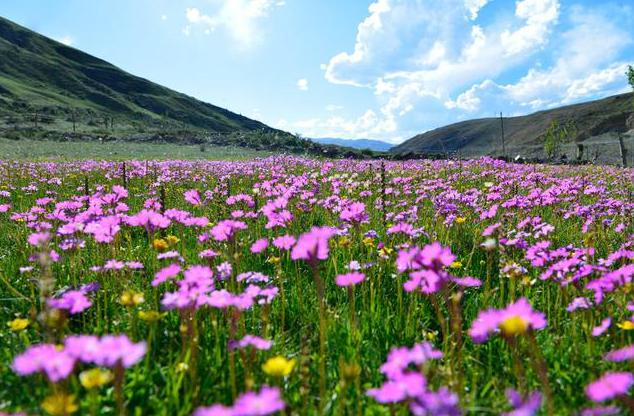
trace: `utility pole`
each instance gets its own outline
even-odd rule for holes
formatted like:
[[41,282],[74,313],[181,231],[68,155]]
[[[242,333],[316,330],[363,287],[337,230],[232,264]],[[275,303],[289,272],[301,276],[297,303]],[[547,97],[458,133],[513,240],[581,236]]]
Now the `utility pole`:
[[500,113],[501,130],[502,150],[503,154],[503,158],[507,158],[506,157],[505,139],[504,126],[503,114],[501,111]]

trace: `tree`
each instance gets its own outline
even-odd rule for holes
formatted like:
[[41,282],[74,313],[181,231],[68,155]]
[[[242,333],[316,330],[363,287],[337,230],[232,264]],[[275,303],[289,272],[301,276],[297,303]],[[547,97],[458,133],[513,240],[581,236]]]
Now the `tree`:
[[626,74],[628,79],[628,81],[634,91],[634,66],[633,68],[630,64],[628,67],[628,70]]
[[557,120],[553,120],[550,126],[544,136],[544,151],[549,159],[554,159],[559,156],[563,144],[575,138],[577,134],[577,129],[574,123],[570,121],[564,124],[560,124]]

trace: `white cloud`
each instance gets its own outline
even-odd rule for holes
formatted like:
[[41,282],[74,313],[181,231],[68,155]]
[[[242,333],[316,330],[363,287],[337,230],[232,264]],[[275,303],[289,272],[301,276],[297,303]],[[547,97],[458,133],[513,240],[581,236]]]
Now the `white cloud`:
[[75,42],[73,38],[71,36],[67,35],[62,37],[57,38],[53,38],[57,41],[67,46],[72,46]]
[[161,20],[164,21],[168,20],[168,16],[164,14],[162,15],[161,16]]
[[182,30],[183,35],[189,37],[191,33],[191,29],[189,25],[186,25]]
[[303,79],[299,79],[296,84],[299,90],[306,91],[309,89],[309,83],[307,79],[301,78]]
[[281,1],[265,0],[221,0],[221,6],[211,14],[205,14],[199,9],[194,7],[186,9],[186,18],[190,25],[202,25],[207,33],[213,32],[219,28],[226,30],[229,35],[242,47],[248,47],[258,42],[261,36],[260,32],[257,25],[258,21],[268,16],[271,9],[284,6],[285,2]]
[[488,0],[465,0],[464,3],[466,8],[469,13],[469,17],[472,21],[476,19],[478,15],[480,10],[488,3]]
[[558,21],[560,5],[558,0],[523,0],[517,2],[515,14],[519,19],[525,20],[525,25],[514,31],[507,30],[502,33],[500,39],[506,53],[510,55],[522,53],[526,51],[545,44],[549,33],[553,24]]
[[[608,16],[608,9],[591,10],[569,5],[564,14],[559,0],[518,0],[514,3],[497,2],[499,12],[490,20],[477,19],[482,8],[493,2],[489,0],[376,0],[370,5],[368,16],[359,24],[352,51],[335,54],[323,67],[325,79],[332,83],[373,90],[378,108],[367,110],[361,117],[349,119],[327,118],[312,122],[311,128],[343,132],[335,137],[368,137],[381,138],[409,131],[421,131],[479,113],[486,115],[502,110],[506,113],[520,113],[616,92],[622,90],[624,61],[618,59],[627,47],[632,32],[626,24]],[[502,75],[506,81],[498,81]]]
[[473,86],[458,96],[456,100],[447,102],[449,108],[458,108],[469,111],[477,111],[482,101],[495,102],[508,107],[514,104],[534,110],[568,104],[584,98],[592,98],[621,91],[624,80],[624,73],[627,67],[626,62],[619,62],[617,58],[621,50],[632,42],[631,35],[619,28],[607,17],[578,8],[573,10],[571,17],[572,28],[561,34],[561,47],[553,65],[548,69],[532,68],[515,83],[500,85],[489,79]]

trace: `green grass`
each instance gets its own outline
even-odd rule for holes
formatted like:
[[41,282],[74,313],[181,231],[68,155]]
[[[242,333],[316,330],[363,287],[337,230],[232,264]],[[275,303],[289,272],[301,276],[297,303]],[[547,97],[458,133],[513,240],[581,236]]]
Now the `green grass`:
[[205,152],[197,145],[160,144],[127,142],[123,141],[91,142],[63,142],[25,139],[17,140],[11,140],[0,137],[0,159],[11,160],[68,160],[87,159],[110,160],[143,159],[161,160],[172,159],[188,160],[197,159],[224,160],[240,160],[257,157],[264,157],[272,154],[268,152],[235,147],[205,146]]
[[[581,285],[560,286],[557,282],[539,280],[541,270],[528,264],[519,248],[486,252],[481,246],[484,226],[503,221],[503,233],[510,233],[525,216],[539,216],[556,230],[546,237],[554,248],[570,245],[596,248],[593,263],[618,249],[633,231],[630,208],[598,215],[588,234],[581,231],[583,220],[575,215],[565,219],[562,213],[575,206],[594,206],[607,197],[626,202],[632,190],[632,171],[602,167],[564,167],[507,165],[482,162],[424,162],[388,163],[383,186],[380,164],[345,161],[323,162],[278,158],[262,162],[126,162],[128,176],[123,177],[122,164],[0,162],[0,190],[10,190],[11,213],[37,213],[36,200],[48,196],[60,203],[126,183],[129,195],[125,200],[131,214],[140,211],[148,199],[160,200],[165,206],[208,217],[212,223],[229,218],[235,209],[250,210],[246,205],[228,206],[228,195],[253,194],[259,208],[284,193],[296,179],[301,192],[291,191],[288,208],[294,217],[285,229],[269,229],[263,216],[245,220],[250,228],[237,233],[235,243],[199,242],[202,231],[175,223],[150,237],[143,228],[123,226],[113,244],[100,244],[85,234],[86,246],[75,252],[61,252],[61,260],[50,267],[56,290],[97,280],[103,287],[93,295],[93,307],[78,315],[54,321],[42,320],[38,283],[47,272],[43,267],[28,275],[18,272],[35,250],[26,243],[32,225],[0,213],[0,383],[0,407],[38,414],[42,400],[56,390],[75,394],[82,414],[89,414],[92,399],[79,382],[76,374],[90,366],[79,367],[68,381],[51,385],[41,376],[19,377],[8,366],[30,344],[61,341],[70,334],[127,333],[133,340],[152,343],[146,359],[126,371],[123,395],[128,414],[190,415],[197,406],[235,401],[232,383],[239,393],[267,384],[281,386],[289,415],[317,414],[320,407],[324,414],[407,415],[407,405],[382,406],[364,394],[385,380],[379,369],[391,348],[429,340],[446,355],[424,367],[430,388],[445,386],[458,393],[465,413],[489,415],[509,410],[503,390],[520,386],[520,377],[512,364],[519,358],[524,368],[527,390],[543,390],[530,353],[539,350],[545,357],[557,415],[568,415],[590,404],[582,388],[607,370],[628,370],[628,364],[603,361],[603,353],[633,343],[633,334],[613,326],[603,337],[591,337],[591,328],[610,315],[617,323],[630,317],[624,306],[632,299],[630,286],[609,294],[600,306],[570,314],[564,309],[575,296],[591,296]],[[163,293],[174,289],[169,283],[154,289],[150,284],[155,272],[173,261],[158,260],[151,239],[175,235],[181,240],[172,247],[182,255],[188,265],[206,263],[197,253],[211,247],[220,255],[210,263],[232,262],[234,275],[252,270],[267,274],[281,291],[270,306],[257,305],[239,314],[204,306],[188,321],[187,312],[170,311],[154,325],[139,321],[138,310],[158,310]],[[401,244],[426,245],[434,240],[450,248],[462,264],[450,270],[455,275],[481,278],[484,286],[461,291],[461,325],[443,337],[443,327],[455,316],[444,293],[432,297],[402,290],[408,275],[398,273],[394,264]],[[320,342],[320,300],[311,266],[271,247],[263,254],[252,254],[249,247],[257,239],[285,234],[300,235],[314,225],[340,225],[339,214],[301,193],[311,193],[322,202],[343,198],[365,202],[370,222],[351,228],[349,236],[331,238],[329,258],[319,263],[319,277],[325,282],[323,315],[325,343]],[[513,349],[498,335],[482,345],[471,342],[466,333],[480,310],[502,307],[523,296],[547,316],[548,327],[536,333],[537,349],[522,336]],[[475,207],[492,205],[483,196],[475,206],[453,197],[487,193],[502,181],[506,199],[530,194],[534,189],[566,189],[553,204],[537,204],[528,208],[500,209],[495,218],[482,222]],[[373,208],[386,187],[396,191],[388,196],[387,214],[418,208],[408,221],[425,232],[415,238],[388,234],[382,210]],[[370,264],[366,280],[354,289],[357,331],[349,318],[353,307],[348,292],[333,282],[352,260]],[[226,342],[249,333],[274,340],[273,349],[253,354],[229,353]],[[260,366],[274,354],[296,359],[299,364],[286,380],[273,379]],[[95,273],[89,268],[112,259],[142,261],[144,271]],[[115,415],[115,395],[111,384],[96,392],[98,414]],[[446,225],[438,208],[442,197],[452,202],[465,222]],[[123,307],[118,299],[127,290],[144,293],[145,302],[137,307]],[[209,202],[195,207],[184,201],[183,192],[192,189],[209,193]],[[500,273],[501,266],[513,262],[529,267],[527,273],[511,278]],[[607,187],[604,195],[574,193],[570,183],[580,187],[599,183]],[[17,317],[27,317],[32,324],[23,332],[11,332],[5,323]],[[628,223],[623,233],[601,224],[603,218]],[[252,192],[256,183],[270,183],[273,195]],[[345,365],[359,365],[360,375],[346,378]],[[183,335],[189,321],[198,330],[198,339]],[[325,394],[320,394],[320,363],[325,363]],[[245,287],[230,281],[216,283],[237,292]],[[364,233],[374,229],[379,237],[364,242]],[[458,332],[465,338],[458,348],[453,348]],[[92,213],[107,206],[91,204]],[[59,220],[38,219],[60,226]],[[378,250],[381,241],[388,250]],[[52,213],[53,203],[44,209]]]

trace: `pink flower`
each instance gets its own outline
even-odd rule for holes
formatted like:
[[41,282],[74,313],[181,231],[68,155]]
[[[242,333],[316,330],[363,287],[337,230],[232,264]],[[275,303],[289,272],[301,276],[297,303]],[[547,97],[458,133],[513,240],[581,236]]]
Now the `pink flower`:
[[288,235],[284,235],[273,239],[273,245],[277,248],[281,250],[289,250],[296,242],[296,240],[294,236]]
[[291,252],[291,258],[294,260],[305,260],[309,261],[322,260],[327,260],[329,253],[329,247],[328,245],[329,239],[335,235],[335,229],[331,227],[312,227],[310,232],[302,234],[293,248]]
[[280,390],[276,387],[263,386],[259,392],[247,392],[238,397],[233,407],[233,416],[263,416],[276,413],[284,409],[285,405],[282,399]]
[[343,209],[340,215],[340,219],[343,221],[353,223],[358,223],[367,222],[369,218],[368,214],[365,211],[365,204],[361,202],[354,202]]
[[177,276],[181,272],[181,268],[179,264],[174,263],[158,271],[155,275],[155,277],[151,284],[151,285],[155,287],[164,282]]
[[40,247],[49,241],[51,237],[49,233],[47,232],[41,232],[39,233],[34,233],[30,234],[27,240],[29,244],[36,247]]
[[48,299],[47,304],[54,309],[67,310],[72,315],[80,313],[92,306],[92,302],[86,295],[84,291],[80,290],[71,290],[66,292],[57,299]]
[[623,348],[609,352],[604,357],[607,361],[620,362],[634,359],[634,344],[632,344]]
[[336,284],[339,286],[353,286],[365,280],[365,274],[358,272],[351,272],[344,274],[340,274],[336,276]]
[[235,403],[232,407],[217,404],[207,407],[200,407],[194,412],[192,416],[264,416],[276,413],[284,409],[285,405],[282,399],[280,390],[276,387],[263,386],[259,392],[247,392],[238,397]]
[[235,341],[230,341],[229,345],[229,349],[245,348],[251,346],[259,350],[267,350],[271,348],[274,342],[252,335],[245,335],[241,340]]
[[210,230],[211,234],[216,241],[220,242],[229,240],[233,238],[234,234],[238,231],[247,229],[247,224],[241,221],[229,220],[223,220],[217,224]]
[[269,242],[268,243],[268,239],[264,238],[256,240],[251,246],[250,249],[251,252],[256,254],[259,253],[263,252],[268,246]]
[[57,382],[66,378],[73,370],[75,363],[75,359],[64,350],[59,350],[56,346],[49,344],[41,344],[29,347],[25,352],[17,356],[14,360],[12,366],[13,371],[22,376],[29,375],[40,372],[45,373],[49,380],[53,382]]
[[592,336],[597,337],[601,335],[606,332],[609,328],[613,320],[609,317],[603,320],[600,324],[592,329]]
[[192,189],[185,192],[184,193],[184,197],[186,201],[195,206],[198,206],[202,204],[202,201],[200,196],[197,190],[193,189]]
[[503,309],[491,309],[479,312],[478,316],[473,322],[471,327],[469,333],[474,342],[479,343],[485,342],[491,334],[506,330],[508,335],[513,335],[512,332],[543,329],[547,324],[544,314],[533,310],[531,306],[525,298],[520,298],[519,300]]
[[634,383],[634,374],[627,372],[608,372],[602,376],[602,377],[586,386],[585,392],[589,399],[595,402],[601,402],[612,399],[618,396],[625,395]]

